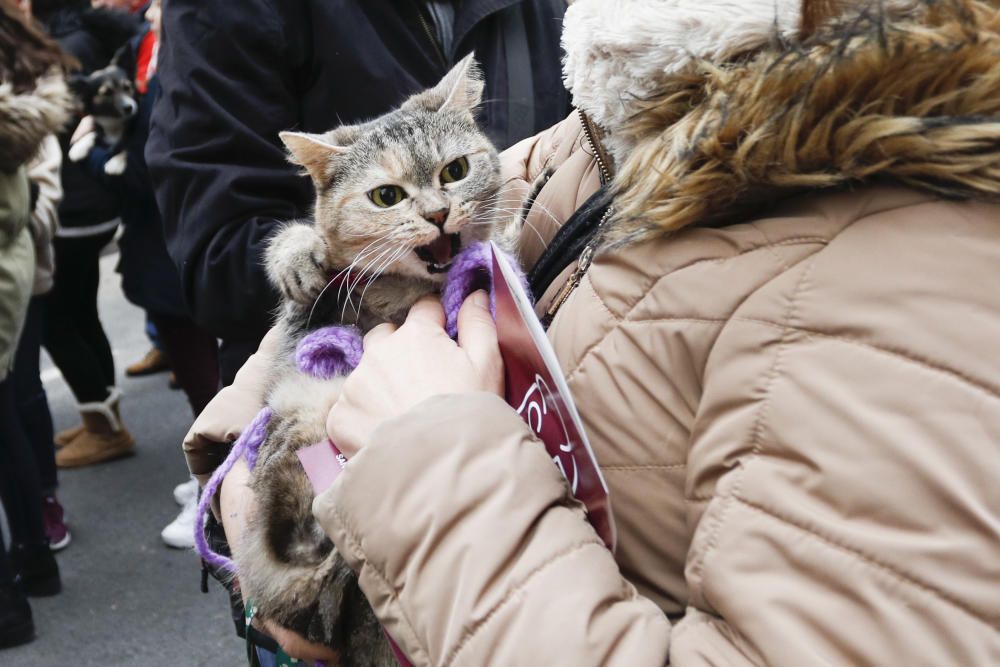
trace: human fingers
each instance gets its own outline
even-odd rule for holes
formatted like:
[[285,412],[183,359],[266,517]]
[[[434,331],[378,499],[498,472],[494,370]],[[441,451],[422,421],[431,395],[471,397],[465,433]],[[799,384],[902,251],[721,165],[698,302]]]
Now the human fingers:
[[76,143],[86,135],[95,131],[93,117],[90,115],[85,115],[80,121],[75,129],[70,141],[71,144]]
[[438,298],[431,296],[425,296],[420,299],[412,306],[406,319],[406,324],[430,325],[434,328],[443,329],[445,321],[445,317],[443,309]]
[[397,330],[397,327],[391,323],[386,322],[378,325],[372,329],[364,336],[363,343],[364,349],[367,349],[372,345],[380,340],[384,339]]
[[370,424],[364,414],[354,408],[349,399],[342,398],[333,405],[327,416],[326,427],[327,435],[334,444],[347,458],[351,458],[364,446],[367,435],[364,426]]
[[339,657],[337,653],[327,646],[309,642],[300,635],[268,620],[262,619],[265,631],[279,644],[288,656],[297,659],[314,661],[319,660],[337,664]]
[[458,342],[483,383],[485,389],[502,394],[504,385],[503,364],[500,354],[495,323],[489,308],[489,298],[486,292],[480,290],[475,292],[466,299],[459,312],[458,321]]

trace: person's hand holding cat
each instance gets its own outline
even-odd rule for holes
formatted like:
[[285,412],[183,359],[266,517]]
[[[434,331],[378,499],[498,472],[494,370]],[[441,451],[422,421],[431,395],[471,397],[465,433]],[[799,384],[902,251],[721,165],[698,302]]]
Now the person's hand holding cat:
[[383,324],[371,330],[365,338],[363,359],[345,382],[340,397],[331,410],[327,422],[327,432],[333,442],[349,459],[367,444],[373,432],[384,422],[400,415],[432,396],[482,391],[503,395],[504,383],[503,363],[500,356],[495,325],[489,309],[489,301],[486,293],[479,290],[466,299],[459,313],[457,345],[444,330],[444,312],[437,298],[427,297],[413,305],[404,324],[398,328],[390,324]]

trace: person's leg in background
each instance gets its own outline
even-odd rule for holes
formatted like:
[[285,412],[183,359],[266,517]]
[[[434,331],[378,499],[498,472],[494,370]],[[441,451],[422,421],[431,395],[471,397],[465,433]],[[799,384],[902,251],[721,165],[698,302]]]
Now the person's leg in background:
[[145,325],[145,332],[151,344],[150,348],[142,358],[126,367],[125,372],[126,377],[140,377],[170,370],[170,364],[159,337],[159,334],[150,314],[147,311]]
[[21,426],[17,412],[12,379],[8,378],[0,382],[0,491],[11,532],[11,553],[16,581],[23,592],[30,596],[54,595],[61,590],[59,571],[45,534],[42,507],[42,494],[33,451]]
[[[122,424],[119,409],[120,391],[115,388],[114,364],[110,345],[98,318],[97,301],[100,250],[113,238],[113,230],[100,235],[75,238],[56,238],[54,243],[56,260],[55,284],[48,296],[44,332],[44,345],[78,400],[83,425],[56,454],[58,467],[75,467],[109,460],[134,453],[134,440]],[[57,445],[65,441],[65,433],[57,437]]]
[[48,400],[40,375],[40,352],[43,333],[45,300],[42,296],[36,296],[31,299],[16,353],[12,376],[18,417],[33,451],[43,498],[43,514],[45,529],[51,548],[56,551],[68,546],[71,538],[64,521],[63,509],[56,497],[57,479],[53,426]]
[[[189,318],[150,314],[160,335],[161,343],[170,360],[179,385],[184,390],[195,418],[219,390],[219,366],[218,343],[214,336],[199,327]],[[161,531],[161,537],[168,546],[175,548],[192,548],[198,491],[197,483],[193,479],[178,486],[174,492],[175,500],[183,507],[177,517]]]
[[34,637],[34,624],[31,609],[25,596],[15,585],[13,569],[8,557],[3,537],[0,534],[0,649],[18,646],[30,642]]
[[81,282],[81,293],[86,296],[76,302],[76,313],[80,323],[80,329],[86,343],[92,351],[101,369],[101,375],[106,387],[110,388],[116,385],[115,364],[111,345],[101,322],[98,307],[98,295],[100,284],[100,262],[101,252],[114,238],[114,231],[110,231],[105,234],[93,237],[90,244],[80,256],[81,266],[77,277]]
[[53,289],[48,293],[44,333],[44,345],[79,403],[94,403],[106,400],[110,393],[109,386],[114,385],[114,376],[108,377],[106,354],[110,354],[106,341],[95,348],[92,342],[97,327],[89,320],[96,311],[99,253],[109,235],[103,233],[97,237],[55,238],[56,268]]
[[218,391],[220,378],[219,369],[218,342],[214,336],[198,326],[188,318],[175,317],[156,314],[149,314],[159,333],[160,341],[171,363],[179,385],[186,396],[196,418]]
[[[218,343],[214,336],[198,327],[191,319],[150,314],[160,335],[161,342],[169,358],[178,383],[186,395],[196,418],[219,390],[219,368]],[[176,518],[161,531],[161,537],[168,546],[175,548],[194,548],[193,540],[197,498],[197,483],[193,479],[177,487],[174,494],[182,509]]]

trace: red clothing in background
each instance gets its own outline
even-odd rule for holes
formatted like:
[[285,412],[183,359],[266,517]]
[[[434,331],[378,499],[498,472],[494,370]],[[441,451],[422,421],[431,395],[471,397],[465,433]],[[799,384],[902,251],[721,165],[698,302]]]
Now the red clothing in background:
[[135,82],[137,91],[141,94],[145,94],[148,89],[148,80],[155,72],[155,65],[151,67],[152,60],[157,41],[156,36],[152,30],[148,30],[143,37],[138,50],[136,60],[136,69]]

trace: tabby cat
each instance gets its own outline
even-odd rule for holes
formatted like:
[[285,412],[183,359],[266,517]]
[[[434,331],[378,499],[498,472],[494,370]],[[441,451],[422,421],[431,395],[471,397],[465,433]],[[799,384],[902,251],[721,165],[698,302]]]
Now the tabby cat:
[[435,87],[409,98],[400,108],[363,124],[342,126],[324,134],[281,133],[292,162],[304,167],[315,185],[316,197],[313,220],[288,224],[271,240],[266,256],[267,274],[283,295],[278,322],[282,348],[270,373],[266,405],[273,411],[250,481],[257,509],[235,554],[244,599],[253,599],[259,615],[341,652],[341,665],[395,665],[395,659],[353,573],[346,566],[311,514],[313,492],[294,451],[325,439],[325,419],[344,378],[318,379],[300,371],[293,360],[296,344],[314,329],[334,324],[353,324],[365,331],[382,322],[401,322],[412,304],[423,295],[439,291],[452,260],[466,245],[490,238],[500,177],[498,154],[473,118],[484,86],[471,55],[458,64]]

